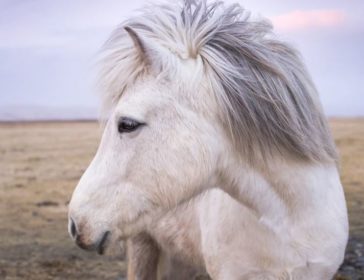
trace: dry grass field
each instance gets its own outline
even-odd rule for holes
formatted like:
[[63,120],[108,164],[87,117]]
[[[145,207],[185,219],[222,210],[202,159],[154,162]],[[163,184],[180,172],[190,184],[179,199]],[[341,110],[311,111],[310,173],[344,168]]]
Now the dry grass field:
[[[78,123],[52,123],[0,124],[0,279],[123,279],[126,267],[122,252],[112,258],[85,252],[77,248],[70,239],[67,232],[67,205],[71,194],[79,178],[87,166],[96,150],[101,131],[97,123]],[[364,269],[364,142],[364,120],[332,120],[331,125],[341,156],[341,172],[349,209],[351,228],[351,237],[345,265],[336,279],[363,279]]]

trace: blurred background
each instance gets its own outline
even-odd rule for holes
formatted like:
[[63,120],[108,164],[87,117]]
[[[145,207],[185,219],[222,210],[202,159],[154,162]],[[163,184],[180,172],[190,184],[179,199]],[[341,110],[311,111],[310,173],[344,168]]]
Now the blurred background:
[[[76,249],[67,235],[67,205],[72,191],[96,150],[101,131],[96,121],[98,114],[98,99],[95,90],[95,58],[101,46],[115,27],[125,19],[133,15],[135,9],[157,1],[87,0],[68,0],[58,1],[36,0],[0,0],[0,237],[0,279],[111,279],[122,278],[125,273],[125,263],[122,252],[110,257],[99,257]],[[341,172],[349,208],[351,227],[351,235],[346,260],[337,279],[363,279],[364,259],[364,118],[364,1],[314,0],[299,1],[285,0],[278,1],[258,0],[229,0],[228,3],[238,2],[247,9],[252,11],[254,17],[266,17],[270,19],[278,36],[299,49],[317,86],[341,156]]]

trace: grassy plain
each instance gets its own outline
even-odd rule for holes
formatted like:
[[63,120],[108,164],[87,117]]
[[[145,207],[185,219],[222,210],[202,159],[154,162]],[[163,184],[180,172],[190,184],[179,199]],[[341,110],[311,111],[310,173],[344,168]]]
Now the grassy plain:
[[[122,252],[112,257],[102,257],[78,249],[69,238],[67,231],[67,205],[74,187],[95,153],[101,134],[101,130],[98,124],[93,122],[49,122],[47,123],[30,123],[0,124],[0,279],[123,279],[126,267]],[[356,119],[337,119],[330,122],[341,157],[341,172],[349,210],[352,239],[360,244],[363,255],[364,233],[364,120]]]

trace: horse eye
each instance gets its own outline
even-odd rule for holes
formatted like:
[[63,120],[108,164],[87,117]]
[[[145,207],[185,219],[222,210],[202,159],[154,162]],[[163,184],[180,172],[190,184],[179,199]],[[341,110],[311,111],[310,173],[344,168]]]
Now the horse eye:
[[124,118],[121,118],[118,124],[118,132],[121,133],[128,133],[134,131],[143,124],[137,121],[130,118],[122,117]]

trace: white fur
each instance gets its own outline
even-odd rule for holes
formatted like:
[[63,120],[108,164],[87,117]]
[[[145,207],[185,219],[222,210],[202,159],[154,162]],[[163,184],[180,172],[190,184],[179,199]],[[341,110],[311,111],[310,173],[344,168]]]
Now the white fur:
[[[111,55],[106,57],[108,67],[103,74],[109,92],[108,101],[112,100],[110,113],[97,154],[81,179],[72,197],[69,213],[84,243],[91,245],[97,243],[104,232],[111,231],[110,242],[130,237],[142,231],[149,231],[167,252],[192,258],[194,266],[204,267],[213,279],[330,279],[342,261],[347,239],[348,229],[345,200],[335,162],[330,153],[331,140],[327,131],[320,131],[321,135],[315,135],[314,124],[307,125],[307,129],[311,129],[313,142],[307,144],[301,139],[291,147],[300,149],[298,153],[282,150],[285,134],[279,135],[280,141],[268,157],[254,142],[240,150],[244,142],[244,130],[234,134],[241,143],[237,145],[228,130],[242,128],[228,123],[227,112],[214,88],[221,88],[221,81],[212,75],[203,58],[192,45],[193,55],[182,55],[176,47],[170,48],[165,43],[129,29],[120,38],[122,43],[118,49],[110,49]],[[146,124],[133,132],[120,134],[117,128],[120,117],[130,117]],[[325,126],[319,107],[313,107],[291,109],[320,117],[321,125]],[[319,143],[327,148],[321,155],[313,156],[313,143]],[[120,72],[121,64],[136,63],[136,68],[125,68]],[[254,139],[260,143],[269,143],[269,139]],[[256,151],[258,157],[252,161],[251,155]],[[250,130],[249,137],[260,135]],[[218,185],[221,190],[210,190]],[[301,91],[310,96],[315,94]],[[129,75],[127,80],[122,74]],[[262,129],[268,126],[265,122]]]
[[[202,270],[206,269],[210,276],[215,279],[331,279],[343,259],[346,244],[348,227],[342,189],[335,167],[313,166],[306,168],[287,168],[276,177],[278,185],[272,185],[259,175],[253,173],[243,178],[240,183],[244,194],[242,205],[218,189],[211,190],[199,196],[189,203],[184,204],[149,223],[147,231],[160,245],[167,256],[175,256]],[[318,191],[307,192],[307,188]],[[236,175],[241,178],[241,171]],[[258,197],[260,203],[255,202]]]

